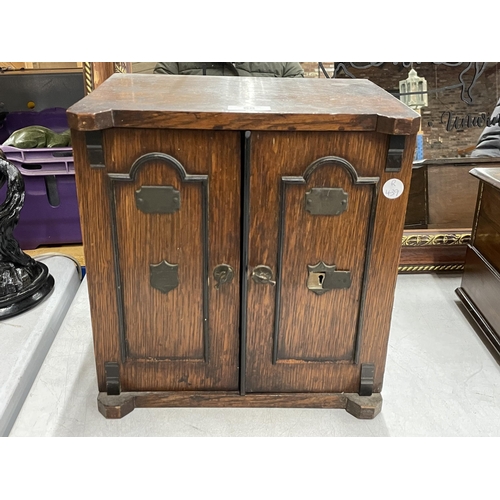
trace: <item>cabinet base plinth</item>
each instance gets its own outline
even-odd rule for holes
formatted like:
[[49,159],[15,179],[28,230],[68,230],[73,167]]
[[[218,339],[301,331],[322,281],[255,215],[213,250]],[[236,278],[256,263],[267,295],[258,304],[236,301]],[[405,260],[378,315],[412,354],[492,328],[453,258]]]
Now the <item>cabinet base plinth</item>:
[[183,392],[124,392],[119,395],[109,395],[103,392],[98,394],[98,409],[103,416],[110,419],[120,419],[136,408],[191,407],[266,408],[333,408],[344,409],[358,419],[372,419],[380,413],[382,405],[382,397],[380,393],[376,393],[370,396],[360,396],[354,393],[251,393],[243,396],[236,392]]

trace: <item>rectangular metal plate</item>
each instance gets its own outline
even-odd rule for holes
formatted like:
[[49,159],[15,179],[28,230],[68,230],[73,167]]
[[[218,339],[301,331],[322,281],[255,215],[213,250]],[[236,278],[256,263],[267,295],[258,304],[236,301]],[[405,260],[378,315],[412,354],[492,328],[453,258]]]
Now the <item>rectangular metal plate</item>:
[[339,215],[347,209],[348,201],[348,194],[341,188],[312,188],[305,196],[305,209],[313,215]]
[[323,289],[327,290],[338,289],[346,289],[350,288],[351,284],[351,271],[335,271],[333,272],[326,272],[323,282]]
[[180,192],[172,186],[141,186],[141,188],[135,192],[136,205],[138,209],[145,213],[164,213],[169,214],[177,212],[180,208]]

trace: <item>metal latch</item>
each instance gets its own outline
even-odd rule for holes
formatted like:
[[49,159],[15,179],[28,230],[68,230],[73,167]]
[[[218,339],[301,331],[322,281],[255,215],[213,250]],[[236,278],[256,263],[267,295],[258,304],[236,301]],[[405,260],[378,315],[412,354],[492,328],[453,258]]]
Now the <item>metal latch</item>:
[[213,273],[214,278],[216,282],[215,289],[219,289],[220,285],[229,284],[233,279],[234,275],[234,271],[232,267],[226,264],[220,264],[215,267]]
[[318,295],[323,294],[332,289],[346,289],[351,287],[351,271],[338,271],[335,265],[327,265],[322,261],[313,266],[308,265],[309,273],[307,284],[307,288]]
[[273,278],[273,273],[272,269],[268,266],[264,265],[259,265],[254,268],[251,276],[253,281],[258,284],[267,284],[276,285],[276,282]]

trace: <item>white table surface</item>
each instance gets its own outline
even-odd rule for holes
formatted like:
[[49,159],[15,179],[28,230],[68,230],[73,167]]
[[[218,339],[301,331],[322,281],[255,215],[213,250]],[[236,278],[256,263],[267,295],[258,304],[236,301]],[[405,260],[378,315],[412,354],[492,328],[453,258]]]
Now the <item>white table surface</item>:
[[48,267],[51,274],[55,280],[55,285],[50,295],[36,306],[31,309],[20,314],[0,321],[0,436],[7,436],[45,358],[80,285],[80,281],[75,264],[70,259],[63,257],[50,257],[43,261]]
[[93,352],[87,286],[84,280],[29,394],[10,435],[15,436],[303,436],[500,436],[500,368],[476,334],[473,325],[465,315],[454,292],[461,280],[460,275],[424,275],[400,275],[398,279],[384,383],[382,393],[384,400],[381,413],[374,420],[358,420],[343,410],[331,409],[155,408],[136,409],[122,419],[108,421],[97,410],[97,384]]

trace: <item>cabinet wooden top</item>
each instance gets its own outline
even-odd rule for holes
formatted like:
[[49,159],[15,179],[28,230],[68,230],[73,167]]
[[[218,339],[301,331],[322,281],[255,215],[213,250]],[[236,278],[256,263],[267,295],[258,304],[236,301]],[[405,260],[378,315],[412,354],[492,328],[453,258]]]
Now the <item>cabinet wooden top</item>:
[[500,167],[495,168],[475,168],[470,171],[470,175],[471,174],[479,179],[484,182],[491,185],[497,189],[500,189]]
[[367,80],[351,79],[275,78],[114,74],[90,94],[68,109],[68,120],[70,128],[85,131],[98,130],[115,127],[245,130],[376,131],[387,134],[410,135],[418,132],[420,116],[386,91]]

